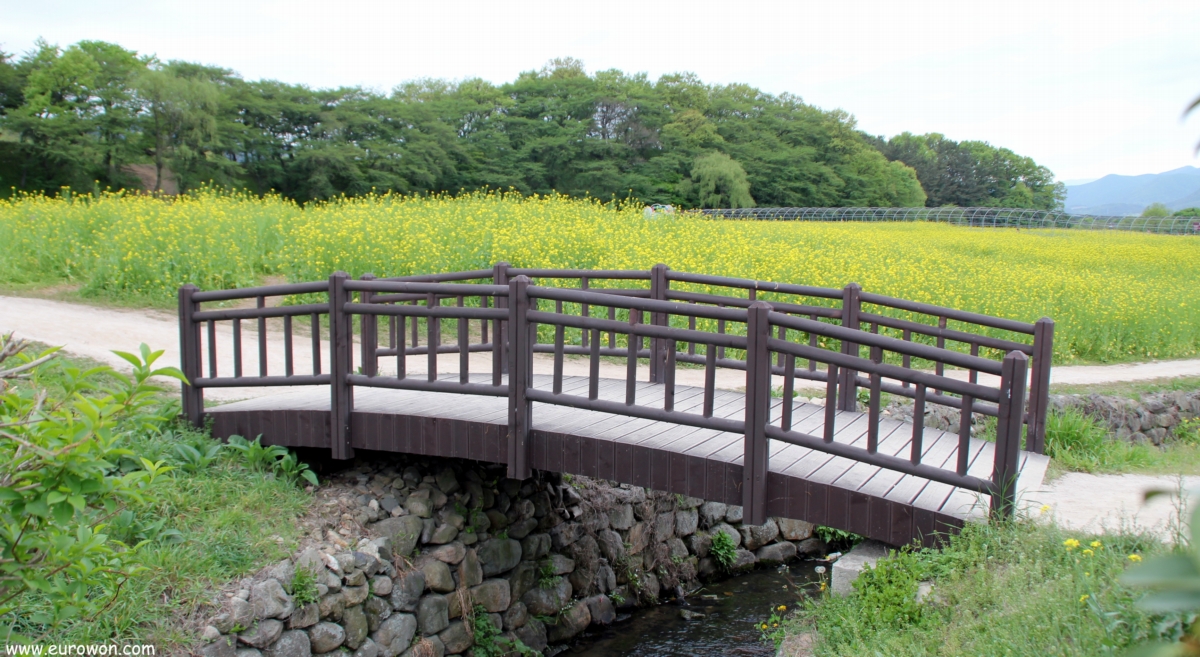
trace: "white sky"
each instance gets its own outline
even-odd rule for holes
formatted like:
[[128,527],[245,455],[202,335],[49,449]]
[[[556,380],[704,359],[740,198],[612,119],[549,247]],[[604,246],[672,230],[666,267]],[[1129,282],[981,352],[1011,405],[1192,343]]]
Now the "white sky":
[[772,93],[790,92],[821,108],[841,108],[855,115],[862,129],[875,134],[941,132],[951,138],[985,140],[1035,158],[1065,180],[1095,178],[1110,173],[1141,174],[1200,164],[1193,151],[1200,138],[1200,110],[1185,121],[1181,112],[1200,92],[1200,1],[1178,0],[1065,2],[1018,0],[1003,2],[808,2],[716,1],[665,2],[617,0],[602,3],[342,0],[338,2],[288,1],[0,0],[0,49],[22,54],[40,37],[63,46],[85,39],[105,40],[165,59],[182,59],[233,68],[247,79],[270,78],[317,87],[359,85],[384,90],[412,78],[482,78],[500,83],[563,55],[582,59],[590,72],[612,68],[651,75],[692,70],[708,83],[744,82]]

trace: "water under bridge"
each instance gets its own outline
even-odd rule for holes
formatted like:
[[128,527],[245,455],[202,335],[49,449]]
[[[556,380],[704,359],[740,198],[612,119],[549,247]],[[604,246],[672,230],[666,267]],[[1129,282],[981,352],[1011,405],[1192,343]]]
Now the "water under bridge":
[[[868,293],[854,284],[834,289],[678,272],[660,264],[647,271],[530,270],[499,263],[493,269],[387,279],[335,273],[326,281],[205,292],[187,284],[179,294],[185,416],[199,426],[211,418],[215,436],[261,436],[264,444],[329,449],[334,459],[349,459],[359,450],[452,457],[506,464],[509,477],[526,478],[535,470],[584,475],[742,506],[747,523],[760,524],[770,515],[805,520],[900,545],[916,540],[929,544],[975,517],[1012,514],[1021,492],[1040,485],[1048,460],[1042,453],[1053,335],[1049,318],[1031,324]],[[212,387],[271,387],[270,395],[205,408],[203,392]],[[924,426],[926,410],[936,405],[959,409],[959,426],[944,430]],[[912,421],[890,413],[887,399],[912,399]],[[269,354],[267,334],[281,331],[284,354]]]

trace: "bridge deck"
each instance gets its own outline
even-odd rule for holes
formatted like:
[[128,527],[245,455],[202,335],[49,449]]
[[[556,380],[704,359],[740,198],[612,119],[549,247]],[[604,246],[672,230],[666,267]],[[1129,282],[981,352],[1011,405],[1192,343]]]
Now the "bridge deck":
[[[532,417],[532,468],[602,478],[730,504],[741,504],[743,435],[534,402]],[[772,440],[766,498],[768,514],[832,526],[900,546],[916,539],[930,544],[933,532],[961,527],[966,520],[986,515],[990,498],[957,487]],[[357,449],[454,457],[499,463],[506,463],[507,398],[360,387],[356,387],[351,424],[351,444]],[[328,386],[314,386],[205,409],[213,417],[215,435],[263,436],[263,443],[298,447],[330,447]],[[922,463],[953,468],[957,453],[958,435],[926,428]],[[881,422],[879,452],[904,457],[910,449],[912,424],[886,419]],[[835,441],[848,444],[866,444],[866,413],[837,412]],[[821,436],[824,423],[824,406],[794,401],[794,430]],[[1049,459],[1044,456],[1021,451],[1018,493],[1040,485]],[[992,475],[994,443],[971,439],[969,475],[987,479]],[[745,400],[743,393],[718,390],[713,416],[742,419]],[[699,412],[703,388],[676,387],[675,410]],[[638,404],[662,403],[663,385],[638,382]],[[599,398],[624,402],[625,381],[601,380]],[[562,393],[587,394],[587,377],[565,377]],[[534,375],[534,387],[550,391],[551,377]],[[777,424],[784,400],[774,397],[770,416]],[[490,376],[472,376],[479,383],[490,383]]]

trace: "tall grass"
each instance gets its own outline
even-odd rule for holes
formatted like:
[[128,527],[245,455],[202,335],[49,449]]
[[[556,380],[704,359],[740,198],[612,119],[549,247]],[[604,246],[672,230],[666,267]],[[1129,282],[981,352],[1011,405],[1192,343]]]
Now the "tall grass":
[[524,267],[647,268],[660,261],[680,270],[834,287],[855,281],[870,291],[1031,322],[1045,315],[1056,319],[1056,360],[1106,361],[1192,356],[1200,351],[1200,239],[1116,232],[975,229],[927,223],[886,224],[718,221],[687,215],[647,220],[636,207],[603,204],[594,200],[479,193],[456,197],[373,196],[342,199],[300,207],[284,199],[208,190],[172,201],[115,195],[66,199],[24,195],[0,202],[0,284],[80,283],[83,294],[130,303],[171,304],[178,285],[189,281],[206,288],[251,285],[266,274],[281,274],[292,280],[320,280],[336,269],[379,276],[489,267],[501,259]]

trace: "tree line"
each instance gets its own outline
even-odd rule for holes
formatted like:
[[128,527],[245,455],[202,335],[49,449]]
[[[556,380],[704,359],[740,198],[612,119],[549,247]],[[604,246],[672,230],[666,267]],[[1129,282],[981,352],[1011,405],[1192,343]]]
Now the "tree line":
[[385,94],[357,87],[316,89],[269,80],[247,81],[229,69],[178,61],[163,62],[110,43],[85,40],[64,49],[44,42],[20,58],[0,53],[0,188],[52,192],[62,189],[136,188],[189,190],[206,183],[280,194],[302,202],[371,192],[430,193],[488,188],[624,199],[686,207],[979,205],[1060,209],[1065,193],[1048,169],[1010,151],[981,142],[958,143],[937,134],[880,138],[860,132],[849,113],[817,109],[791,94],[770,95],[745,84],[708,85],[689,73],[665,75],[656,80],[615,70],[587,73],[577,59],[559,59],[500,86],[477,78],[457,82],[429,79],[406,83]]

